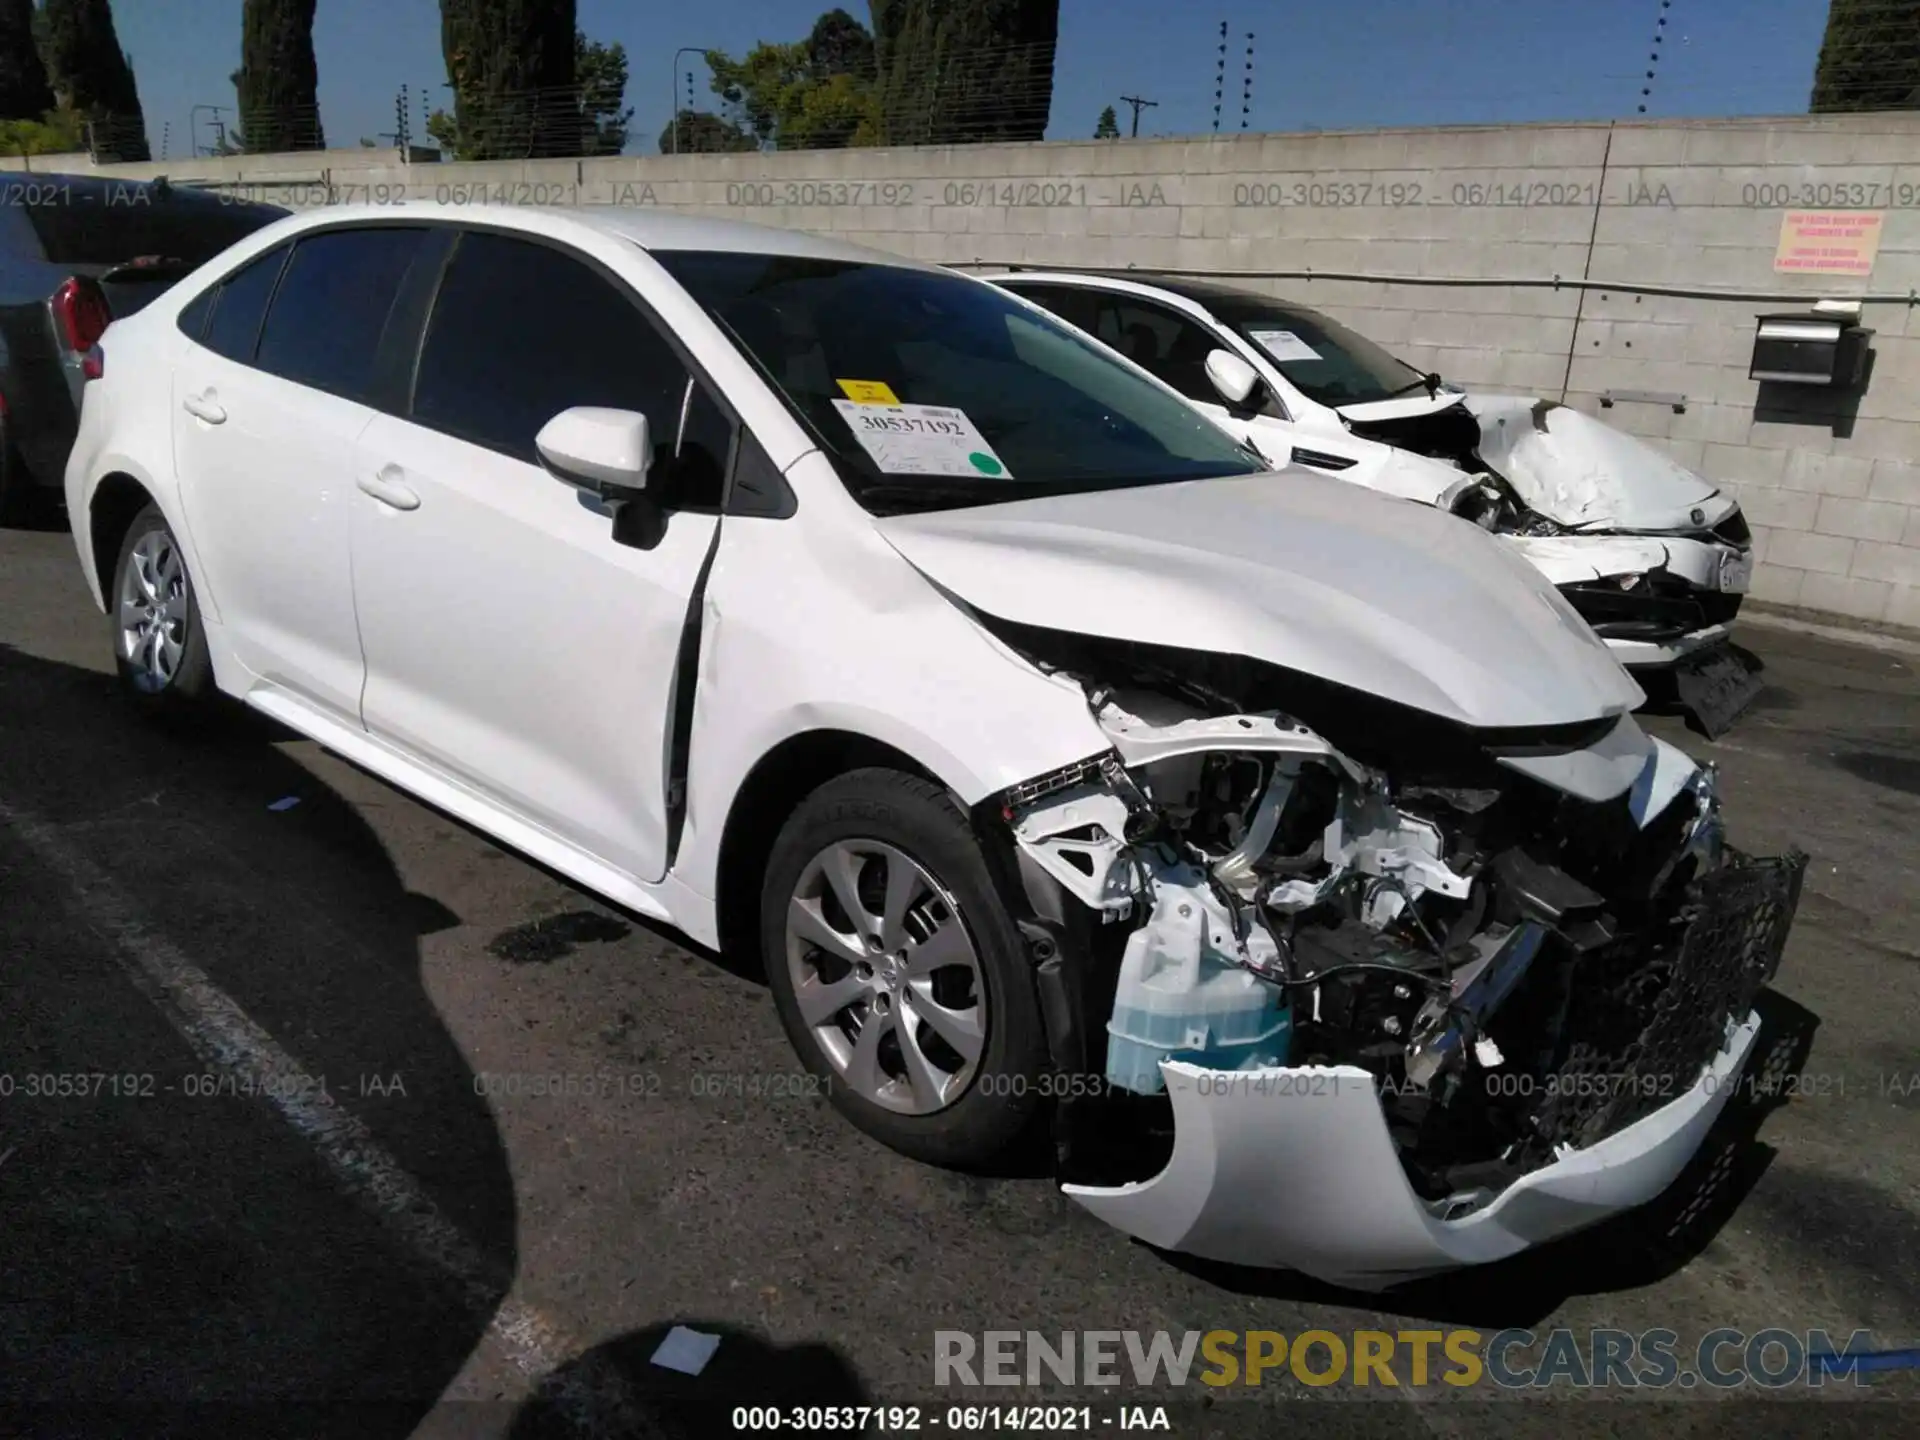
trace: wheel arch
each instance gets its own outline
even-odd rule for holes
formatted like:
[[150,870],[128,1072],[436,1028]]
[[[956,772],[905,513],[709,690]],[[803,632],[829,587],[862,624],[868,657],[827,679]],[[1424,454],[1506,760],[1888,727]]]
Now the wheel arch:
[[166,507],[147,485],[130,473],[116,470],[103,475],[93,489],[89,500],[86,520],[91,574],[96,586],[96,600],[103,611],[109,610],[114,568],[127,533],[134,520],[149,504],[160,505],[164,515]]
[[897,770],[951,790],[949,782],[907,752],[868,735],[845,729],[811,729],[786,738],[761,757],[735,792],[722,830],[715,873],[715,920],[720,949],[726,954],[757,957],[760,879],[780,828],[806,796],[839,775],[874,766]]

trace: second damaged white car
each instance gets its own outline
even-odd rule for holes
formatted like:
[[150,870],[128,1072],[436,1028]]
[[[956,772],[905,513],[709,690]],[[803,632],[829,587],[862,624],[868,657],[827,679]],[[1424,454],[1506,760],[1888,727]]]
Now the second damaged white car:
[[1747,859],[1725,849],[1713,774],[1637,728],[1638,688],[1558,594],[1515,553],[1461,520],[1303,473],[1285,482],[1165,387],[1066,325],[982,282],[812,237],[666,214],[411,206],[313,211],[266,228],[104,336],[66,482],[81,568],[110,621],[121,683],[136,706],[183,719],[218,690],[238,698],[607,897],[709,943],[758,953],[794,1047],[853,1123],[907,1154],[981,1165],[1051,1119],[1069,1192],[1096,1215],[1158,1246],[1369,1286],[1507,1255],[1657,1195],[1695,1151],[1755,1040],[1754,997],[1779,962],[1804,861]]
[[992,275],[993,281],[1071,321],[1178,390],[1224,428],[1254,444],[1277,464],[1292,462],[1377,491],[1449,510],[1499,535],[1552,581],[1653,695],[1682,703],[1707,735],[1718,738],[1759,694],[1761,683],[1729,643],[1730,627],[1752,578],[1751,533],[1736,501],[1645,442],[1570,407],[1545,400],[1468,392],[1407,364],[1367,338],[1307,306],[1213,283],[1173,277],[1034,271]]

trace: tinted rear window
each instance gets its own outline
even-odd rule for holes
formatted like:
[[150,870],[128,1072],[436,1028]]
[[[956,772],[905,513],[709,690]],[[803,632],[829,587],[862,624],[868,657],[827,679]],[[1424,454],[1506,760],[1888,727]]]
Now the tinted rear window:
[[231,275],[219,288],[211,321],[206,326],[203,342],[207,347],[235,361],[251,364],[259,336],[262,318],[288,253],[288,247],[280,246]]
[[158,256],[199,264],[289,212],[277,207],[229,202],[213,195],[137,183],[62,179],[58,182],[20,188],[20,202],[50,263],[78,266],[113,266],[141,256]]
[[261,368],[290,380],[353,399],[364,399],[370,390],[376,354],[387,317],[406,271],[427,232],[417,227],[360,229],[320,233],[300,240],[273,297],[254,362]]

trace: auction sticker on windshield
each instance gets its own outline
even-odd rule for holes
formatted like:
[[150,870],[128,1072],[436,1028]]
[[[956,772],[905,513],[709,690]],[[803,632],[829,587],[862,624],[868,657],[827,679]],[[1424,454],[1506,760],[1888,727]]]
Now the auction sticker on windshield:
[[896,406],[901,403],[897,396],[885,382],[853,379],[838,379],[836,382],[849,399],[860,404],[875,404]]
[[1008,469],[963,411],[947,407],[911,404],[882,405],[835,399],[833,403],[877,467],[884,473],[979,477],[1013,479]]
[[1292,331],[1273,329],[1249,330],[1250,338],[1275,360],[1282,362],[1320,360],[1321,356]]

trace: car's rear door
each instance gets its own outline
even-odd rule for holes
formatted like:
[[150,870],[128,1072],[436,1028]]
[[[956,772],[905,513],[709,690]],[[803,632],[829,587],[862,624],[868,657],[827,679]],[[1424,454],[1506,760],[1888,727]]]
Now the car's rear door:
[[[356,608],[367,668],[362,714],[368,731],[634,880],[658,880],[666,870],[671,719],[677,662],[699,576],[715,540],[722,486],[736,425],[679,348],[623,282],[581,254],[531,237],[476,228],[462,232],[431,305],[408,401],[369,424],[358,445],[351,531]],[[665,502],[664,523],[644,546],[617,542],[606,507],[551,477],[538,462],[533,438],[551,417],[573,406],[604,406],[646,413],[655,449],[646,493]]]
[[357,723],[363,668],[354,611],[348,529],[356,441],[374,414],[369,405],[382,333],[400,285],[428,233],[424,227],[383,225],[311,231],[240,269],[221,285],[197,342],[184,347],[173,377],[174,450],[186,513],[233,657],[249,672],[244,685],[276,688],[336,718]]

